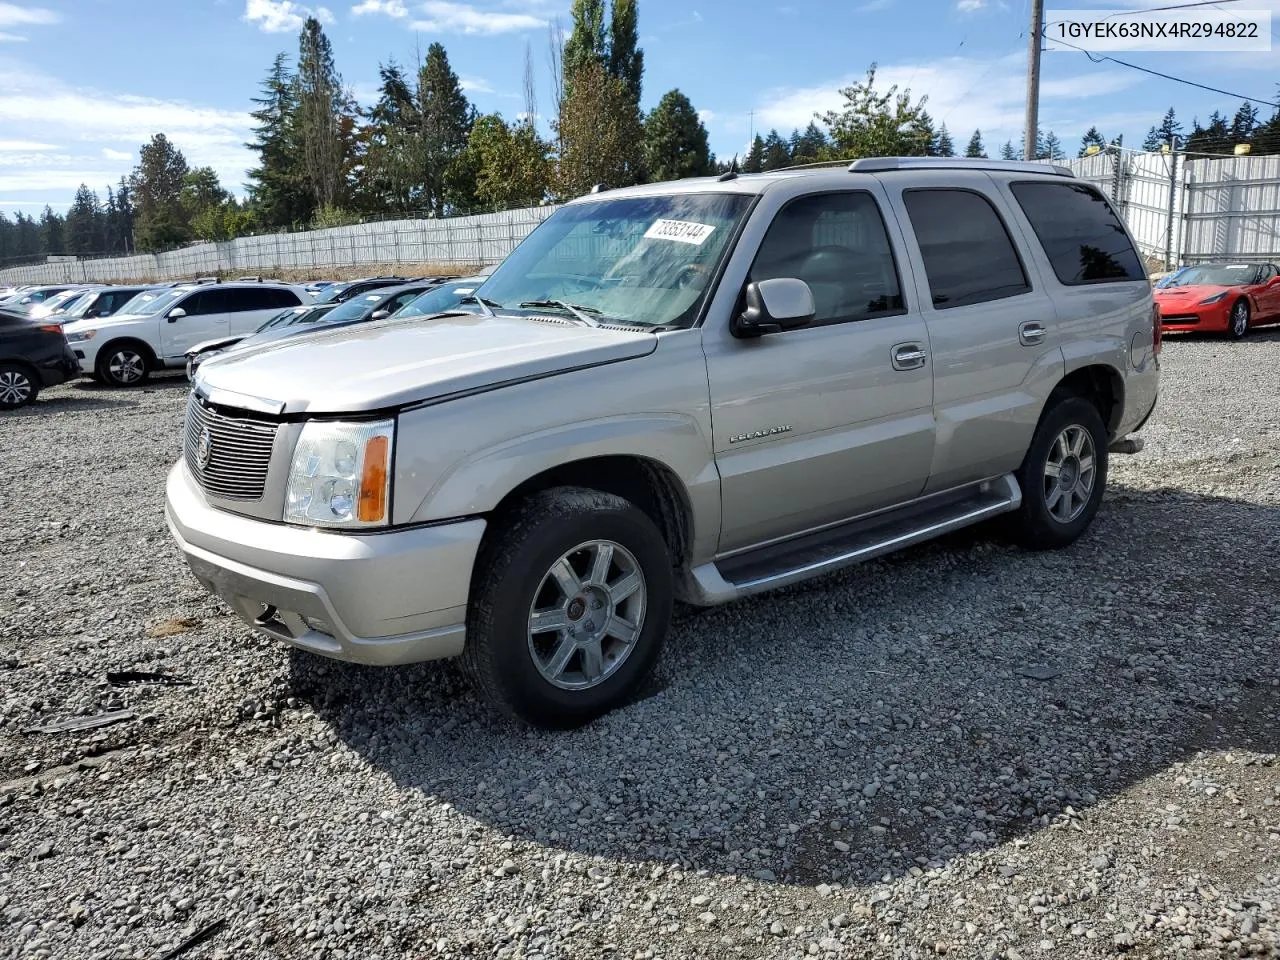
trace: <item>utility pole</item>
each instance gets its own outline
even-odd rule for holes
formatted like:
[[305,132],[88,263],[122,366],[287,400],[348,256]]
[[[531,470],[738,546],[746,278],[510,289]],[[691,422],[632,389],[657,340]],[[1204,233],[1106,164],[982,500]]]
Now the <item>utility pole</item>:
[[1024,143],[1024,160],[1032,160],[1036,158],[1038,142],[1038,108],[1040,81],[1041,46],[1044,12],[1044,0],[1031,0],[1031,18],[1029,36],[1026,105]]
[[1177,185],[1177,134],[1171,130],[1169,134],[1168,146],[1170,179],[1169,186],[1169,195],[1167,211],[1165,270],[1174,270],[1173,235]]

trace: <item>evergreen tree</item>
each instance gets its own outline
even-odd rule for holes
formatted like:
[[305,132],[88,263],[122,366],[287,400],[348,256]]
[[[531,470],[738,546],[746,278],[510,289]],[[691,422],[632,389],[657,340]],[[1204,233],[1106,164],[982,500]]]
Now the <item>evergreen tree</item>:
[[40,219],[39,228],[40,240],[39,245],[40,253],[49,255],[66,254],[64,231],[65,224],[63,218],[52,210],[47,204]]
[[1209,124],[1202,128],[1197,119],[1193,120],[1192,132],[1188,135],[1183,149],[1187,152],[1196,154],[1224,155],[1233,153],[1234,141],[1227,119],[1216,109],[1210,116]]
[[1082,138],[1081,145],[1077,155],[1079,157],[1084,157],[1091,146],[1096,146],[1101,150],[1106,147],[1107,142],[1095,126],[1091,126]]
[[987,157],[980,130],[975,129],[966,149],[965,156],[969,158],[985,158]]
[[41,254],[41,229],[39,224],[32,216],[17,212],[15,216],[15,246],[18,256],[25,257],[32,257]]
[[1065,154],[1060,141],[1056,136],[1053,131],[1049,131],[1044,137],[1043,142],[1038,146],[1037,153],[1037,158],[1041,159],[1060,160],[1065,159]]
[[341,80],[335,66],[331,45],[319,21],[309,16],[300,32],[298,66],[295,82],[297,93],[296,120],[308,185],[313,204],[322,208],[337,208],[345,199],[345,182],[346,150],[343,140],[343,115],[347,107]]
[[1150,129],[1144,142],[1143,149],[1149,152],[1158,151],[1169,144],[1171,138],[1181,132],[1183,128],[1181,123],[1177,121],[1175,109],[1170,107],[1159,126],[1154,126]]
[[736,154],[728,161],[715,160],[714,165],[714,174],[721,175],[731,173],[742,173],[737,154]]
[[637,0],[613,0],[610,24],[610,34],[608,54],[608,72],[624,83],[631,99],[639,110],[644,66],[644,56],[638,45]]
[[1011,141],[1007,141],[1001,148],[1001,159],[1006,160],[1013,160],[1018,159],[1020,155],[1015,150]]
[[803,132],[793,132],[790,142],[792,164],[816,162],[828,145],[826,134],[815,122],[811,121]]
[[564,91],[567,96],[571,82],[578,72],[593,62],[606,64],[608,53],[605,32],[605,0],[573,0],[571,8],[572,29],[563,49],[562,62],[564,81]]
[[83,256],[99,253],[105,251],[104,230],[104,218],[97,195],[84,184],[80,184],[72,204],[66,216],[66,244],[68,252]]
[[1251,140],[1254,131],[1259,124],[1257,107],[1248,101],[1243,101],[1234,116],[1230,126],[1230,136],[1234,144],[1247,143]]
[[648,177],[655,181],[673,180],[688,177],[708,175],[714,170],[709,150],[707,132],[691,102],[676,88],[665,94],[657,106],[649,115],[645,124],[645,167]]
[[310,191],[297,130],[297,89],[285,53],[277,55],[262,87],[262,95],[252,101],[259,106],[250,115],[256,121],[254,141],[246,145],[258,155],[258,166],[249,172],[249,195],[261,221],[267,227],[279,228],[309,222],[315,204]]
[[935,152],[937,156],[944,157],[955,157],[954,143],[944,122],[939,130],[935,146]]
[[899,93],[896,85],[881,93],[875,89],[876,64],[872,64],[865,79],[840,90],[845,102],[841,110],[825,112],[820,118],[831,130],[831,145],[825,153],[841,159],[875,156],[923,155],[932,140],[931,122],[924,110],[925,98],[913,103],[909,89]]
[[607,73],[601,61],[591,61],[580,67],[570,83],[566,83],[564,102],[555,125],[561,146],[555,185],[556,192],[563,197],[578,196],[598,184],[614,187],[638,183],[644,138],[642,125],[625,83]]
[[[938,156],[938,133],[928,112],[921,109],[916,119],[908,124],[909,138],[907,148],[902,151],[904,155],[921,156]],[[923,99],[920,106],[923,107]]]
[[369,113],[369,122],[361,132],[364,174],[359,182],[362,207],[372,212],[392,211],[407,215],[418,205],[423,185],[421,157],[421,121],[415,94],[401,68],[395,62],[380,66],[381,85],[378,99]]
[[182,187],[189,168],[182,153],[162,133],[155,136],[139,150],[139,162],[131,177],[131,185],[137,208],[136,232],[139,248],[148,251],[160,251],[173,248],[190,239],[188,219],[182,203]]
[[762,170],[774,170],[788,166],[791,161],[791,157],[787,142],[783,140],[776,130],[770,131],[764,142],[762,161]]
[[763,138],[758,133],[754,138],[749,148],[742,167],[744,173],[760,173],[763,168],[765,143]]
[[444,47],[437,42],[431,44],[418,78],[417,105],[421,128],[421,156],[424,205],[437,216],[443,216],[446,208],[446,191],[451,167],[466,146],[468,133],[476,114],[464,94],[458,77],[451,67]]

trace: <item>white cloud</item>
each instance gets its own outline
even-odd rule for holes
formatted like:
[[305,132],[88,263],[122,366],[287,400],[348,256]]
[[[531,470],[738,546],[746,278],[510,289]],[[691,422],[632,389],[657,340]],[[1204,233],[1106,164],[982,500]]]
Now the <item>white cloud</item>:
[[24,7],[5,2],[0,2],[0,26],[13,26],[20,25],[27,26],[52,25],[61,22],[62,16],[55,11],[36,7]]
[[886,9],[892,6],[895,0],[869,0],[857,8],[857,12],[872,12]]
[[494,89],[489,81],[484,78],[478,77],[464,77],[459,78],[459,83],[462,90],[467,93],[495,93]]
[[322,6],[313,10],[291,0],[246,0],[244,19],[267,33],[287,33],[299,30],[308,16],[314,16],[323,23],[331,24],[336,21],[331,11]]
[[8,33],[0,32],[0,42],[25,42],[29,39],[27,37]]
[[408,17],[408,10],[402,0],[364,0],[361,3],[351,9],[352,15],[358,16],[380,14],[399,19]]
[[[0,142],[16,144],[12,151],[0,152],[0,192],[41,191],[42,195],[61,190],[74,191],[81,181],[99,187],[117,181],[134,157],[132,150],[162,130],[184,154],[191,166],[213,166],[228,189],[239,190],[253,156],[242,146],[251,136],[251,118],[245,113],[182,102],[72,86],[14,63],[0,61],[0,128],[14,139]],[[65,145],[54,148],[44,138]]]
[[[1024,79],[1019,69],[1026,55],[1019,52],[995,59],[983,60],[955,57],[921,64],[883,65],[877,70],[876,87],[881,93],[896,84],[900,91],[909,84],[914,101],[928,94],[927,108],[937,126],[945,122],[955,138],[964,140],[973,129],[981,129],[989,151],[1009,137],[1016,142],[1023,126],[1025,102]],[[1096,115],[1098,103],[1086,104],[1091,98],[1119,93],[1142,79],[1129,71],[1096,69],[1092,72],[1044,81],[1041,88],[1041,126],[1046,130],[1057,129],[1061,136],[1074,135],[1096,122],[1102,129],[1105,118]],[[803,129],[817,114],[840,109],[844,101],[838,89],[865,79],[865,75],[849,75],[813,87],[776,90],[756,108],[756,128],[766,133],[772,127],[785,134],[795,128]]]
[[699,120],[705,124],[714,120],[717,114],[713,111],[708,109],[698,110],[697,115]]
[[56,146],[46,143],[24,140],[0,140],[0,152],[6,153],[19,152],[40,152],[56,150]]
[[979,11],[983,9],[987,6],[987,0],[957,0],[956,9],[962,13],[971,13]]
[[419,8],[427,15],[427,19],[417,20],[411,24],[411,29],[432,33],[454,33],[492,35],[542,28],[546,26],[546,20],[527,13],[508,13],[493,11],[482,11],[469,4],[452,2],[448,0],[428,0]]

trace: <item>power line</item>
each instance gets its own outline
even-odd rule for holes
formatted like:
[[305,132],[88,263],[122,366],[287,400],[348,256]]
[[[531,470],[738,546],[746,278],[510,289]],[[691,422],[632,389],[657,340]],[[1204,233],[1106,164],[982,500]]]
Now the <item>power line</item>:
[[1157,71],[1126,61],[1106,55],[1097,56],[1088,50],[1060,39],[1054,39],[1053,43],[1058,43],[1085,54],[1093,63],[1101,63],[1107,61],[1164,79],[1234,98],[1280,109],[1280,104],[1272,101],[1252,97],[1225,90]]

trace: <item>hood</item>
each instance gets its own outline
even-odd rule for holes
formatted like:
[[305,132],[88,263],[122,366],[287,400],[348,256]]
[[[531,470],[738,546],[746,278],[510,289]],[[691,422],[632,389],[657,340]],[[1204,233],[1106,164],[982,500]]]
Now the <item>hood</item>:
[[1199,303],[1204,300],[1223,293],[1238,292],[1243,292],[1243,287],[1233,286],[1205,284],[1195,284],[1197,285],[1177,286],[1156,289],[1153,294],[1158,301],[1169,301]]
[[656,335],[642,330],[605,329],[514,317],[451,314],[379,322],[312,331],[251,350],[220,355],[201,367],[196,388],[216,401],[221,392],[229,405],[244,405],[249,398],[260,401],[255,407],[281,413],[351,413],[395,407],[530,378],[647,355],[656,348]]
[[158,321],[159,317],[155,315],[137,314],[113,314],[105,317],[69,319],[64,325],[69,332],[78,332],[85,329],[97,329],[141,321]]

